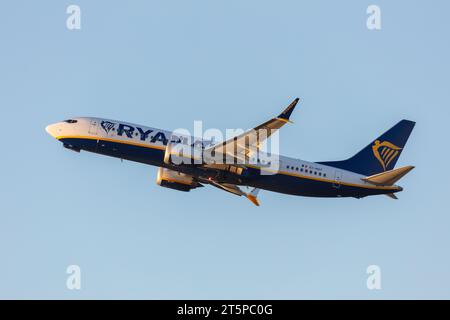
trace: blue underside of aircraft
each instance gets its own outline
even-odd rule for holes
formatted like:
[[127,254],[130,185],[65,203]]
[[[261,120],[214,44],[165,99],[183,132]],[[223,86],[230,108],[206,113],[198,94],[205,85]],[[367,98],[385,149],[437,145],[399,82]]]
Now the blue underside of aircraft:
[[[206,169],[202,167],[193,165],[186,165],[177,169],[183,172],[194,176],[207,178],[212,175],[219,183],[229,183],[254,187],[286,194],[316,197],[350,197],[361,198],[365,196],[392,193],[392,190],[388,190],[351,186],[342,184],[338,184],[334,181],[319,181],[311,178],[294,176],[281,173],[270,175],[264,175],[260,174],[260,170],[256,168],[246,168],[242,175],[238,176],[221,170]],[[164,163],[164,150],[110,141],[76,138],[65,138],[60,140],[66,147],[77,151],[82,150],[150,165],[162,167],[171,168],[171,166]]]

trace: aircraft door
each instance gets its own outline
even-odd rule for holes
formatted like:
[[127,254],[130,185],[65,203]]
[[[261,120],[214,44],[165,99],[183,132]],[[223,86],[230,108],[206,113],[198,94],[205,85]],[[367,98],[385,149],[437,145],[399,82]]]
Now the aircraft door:
[[98,129],[98,121],[96,120],[92,120],[90,121],[89,130],[89,134],[97,135]]
[[339,189],[341,185],[342,177],[342,171],[338,170],[336,170],[335,173],[335,177],[333,187]]

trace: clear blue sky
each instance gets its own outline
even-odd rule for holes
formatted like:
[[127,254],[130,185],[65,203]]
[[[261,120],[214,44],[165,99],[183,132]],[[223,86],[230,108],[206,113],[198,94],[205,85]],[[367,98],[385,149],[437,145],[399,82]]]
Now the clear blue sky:
[[[3,128],[0,195],[0,298],[288,298],[450,298],[450,280],[448,187],[449,62],[449,1],[205,1],[54,1],[4,1],[0,14],[0,104]],[[384,196],[361,199],[320,199],[296,197],[262,191],[259,196],[262,206],[258,208],[245,199],[208,187],[185,194],[156,186],[156,168],[87,153],[77,154],[64,149],[44,131],[45,125],[73,116],[99,116],[168,129],[191,128],[194,120],[203,120],[206,127],[227,128],[250,128],[277,114],[297,95],[303,100],[291,119],[296,123],[281,129],[281,154],[314,161],[346,159],[403,117],[418,122],[397,165],[416,165],[416,169],[400,181],[405,190],[396,202]],[[369,291],[366,287],[366,267],[374,263],[382,267],[382,291]],[[66,266],[77,263],[82,269],[82,290],[66,290]],[[366,8],[370,3],[381,6],[382,31],[369,31],[366,27]],[[70,4],[78,4],[82,11],[82,30],[66,30],[66,8]]]

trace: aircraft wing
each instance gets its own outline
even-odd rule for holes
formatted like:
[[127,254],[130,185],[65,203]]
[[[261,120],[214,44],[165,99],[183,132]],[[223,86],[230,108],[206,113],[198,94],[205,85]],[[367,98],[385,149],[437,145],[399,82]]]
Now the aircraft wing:
[[225,155],[226,157],[230,157],[238,160],[242,163],[247,163],[252,154],[259,149],[263,142],[272,135],[275,131],[279,129],[289,121],[290,116],[298,102],[300,98],[296,98],[281,114],[246,132],[209,148],[205,150],[206,153],[210,152],[211,155],[218,153]]

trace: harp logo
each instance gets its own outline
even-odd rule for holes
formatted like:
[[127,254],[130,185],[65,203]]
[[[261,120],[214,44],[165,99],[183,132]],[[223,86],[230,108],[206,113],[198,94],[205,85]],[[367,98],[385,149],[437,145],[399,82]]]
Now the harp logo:
[[116,125],[114,123],[107,121],[102,121],[101,123],[101,127],[102,127],[108,135],[109,131]]
[[374,155],[380,163],[384,170],[385,171],[387,170],[386,169],[393,160],[397,157],[399,153],[402,148],[400,148],[393,144],[387,141],[380,142],[379,140],[376,140],[373,145],[372,148]]

